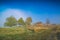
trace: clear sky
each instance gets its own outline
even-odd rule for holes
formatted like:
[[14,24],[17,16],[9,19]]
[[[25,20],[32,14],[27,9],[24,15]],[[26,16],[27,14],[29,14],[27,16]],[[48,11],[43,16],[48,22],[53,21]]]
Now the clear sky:
[[22,1],[24,0],[20,1],[15,1],[17,0],[13,1],[12,0],[10,1],[6,1],[8,0],[4,1],[0,1],[0,26],[2,26],[6,20],[7,17],[12,16],[13,16],[17,19],[19,19],[21,17],[25,18],[24,19],[24,20],[28,17],[32,17],[33,21],[33,22],[37,22],[42,21],[44,23],[45,23],[47,18],[51,21],[49,22],[56,24],[54,23],[59,24],[60,24],[60,1],[58,0],[52,1],[54,0],[48,0],[50,1],[45,0],[41,1],[42,0],[38,1],[39,0],[35,1],[37,0],[33,1],[32,0],[30,1]]

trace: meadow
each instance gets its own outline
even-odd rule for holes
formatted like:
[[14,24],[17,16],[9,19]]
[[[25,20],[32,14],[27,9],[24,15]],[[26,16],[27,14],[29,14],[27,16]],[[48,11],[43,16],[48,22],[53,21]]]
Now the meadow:
[[[30,31],[30,30],[27,30],[23,27],[0,28],[0,40],[56,40],[57,37],[56,37],[56,34],[53,33],[53,30],[52,29],[43,30],[41,29],[41,31],[38,32]],[[52,36],[54,36],[53,38]],[[54,35],[53,35],[54,34]],[[52,37],[52,38],[51,38]],[[55,38],[56,37],[56,38]]]

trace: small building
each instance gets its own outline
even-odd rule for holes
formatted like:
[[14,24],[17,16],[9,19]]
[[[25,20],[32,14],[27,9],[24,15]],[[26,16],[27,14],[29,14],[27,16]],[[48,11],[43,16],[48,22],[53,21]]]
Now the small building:
[[38,22],[33,25],[37,27],[42,27],[43,26],[42,22]]

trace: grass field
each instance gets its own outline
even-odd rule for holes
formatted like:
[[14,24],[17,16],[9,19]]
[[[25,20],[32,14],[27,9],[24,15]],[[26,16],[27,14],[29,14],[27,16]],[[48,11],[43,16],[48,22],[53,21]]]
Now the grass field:
[[[27,30],[27,32],[25,28],[21,27],[14,27],[16,28],[13,27],[11,28],[0,28],[0,40],[50,40],[50,37],[52,30],[48,29],[50,30],[42,30],[39,32],[35,32]],[[54,38],[54,40],[55,40],[55,39]]]

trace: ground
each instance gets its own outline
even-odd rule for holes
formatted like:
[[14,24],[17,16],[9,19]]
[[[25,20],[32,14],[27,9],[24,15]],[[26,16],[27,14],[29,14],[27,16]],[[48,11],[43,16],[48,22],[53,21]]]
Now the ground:
[[[40,32],[33,32],[33,31],[31,31],[25,28],[25,27],[11,27],[11,28],[0,28],[0,40],[50,40],[51,39],[51,40],[55,40],[57,38],[56,36],[52,29],[42,30]],[[54,34],[54,35],[51,35]],[[52,36],[53,36],[53,37]],[[60,36],[59,37],[60,37]],[[52,37],[52,38],[51,38]],[[55,37],[56,37],[56,38]]]

